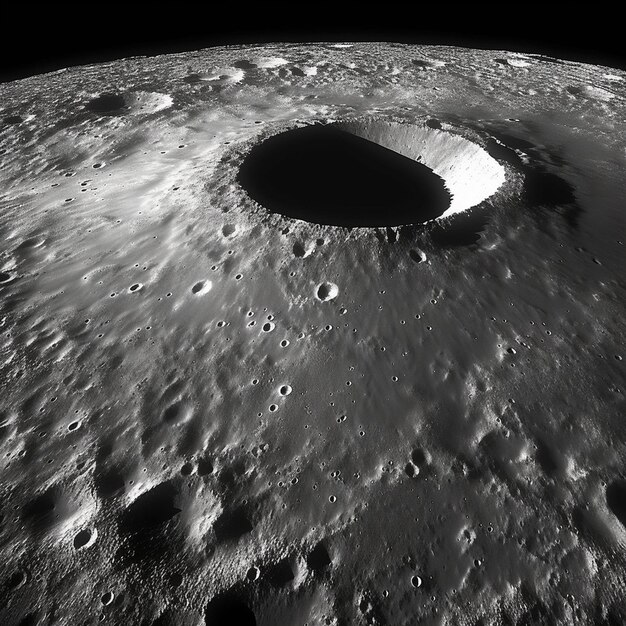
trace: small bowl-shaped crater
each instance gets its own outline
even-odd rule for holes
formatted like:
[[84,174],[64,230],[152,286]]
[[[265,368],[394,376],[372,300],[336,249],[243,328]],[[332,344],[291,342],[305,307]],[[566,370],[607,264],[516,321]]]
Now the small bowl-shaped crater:
[[85,107],[88,111],[99,114],[110,115],[115,115],[123,113],[127,106],[126,101],[122,94],[114,93],[103,93],[88,102]]
[[323,302],[329,301],[335,298],[338,294],[338,286],[331,282],[323,282],[316,286],[315,295],[317,299]]
[[209,292],[212,288],[212,282],[208,280],[202,280],[197,282],[193,285],[191,289],[192,293],[196,296],[200,296],[204,295]]

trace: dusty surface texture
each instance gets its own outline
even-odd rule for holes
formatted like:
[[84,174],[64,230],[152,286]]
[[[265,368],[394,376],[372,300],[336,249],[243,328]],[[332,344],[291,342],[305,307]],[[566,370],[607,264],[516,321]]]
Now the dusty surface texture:
[[[626,622],[626,424],[624,410],[625,120],[624,72],[532,55],[385,44],[324,44],[227,48],[83,67],[0,85],[0,624],[82,624],[449,625],[620,624]],[[488,164],[475,175],[478,206],[448,217],[396,228],[348,228],[318,225],[268,212],[252,200],[238,182],[239,168],[252,148],[270,136],[312,123],[345,122],[364,129],[371,121],[419,133],[445,133]],[[455,170],[455,153],[445,152],[440,176]],[[403,142],[377,131],[393,150]]]

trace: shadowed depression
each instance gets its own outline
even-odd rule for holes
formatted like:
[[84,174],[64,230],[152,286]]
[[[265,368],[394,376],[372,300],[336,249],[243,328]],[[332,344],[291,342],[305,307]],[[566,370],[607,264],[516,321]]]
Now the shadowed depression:
[[314,223],[348,227],[393,226],[425,222],[443,214],[450,204],[450,195],[441,178],[425,165],[378,144],[331,125],[316,124],[282,133],[269,138],[251,150],[239,170],[238,181],[251,198],[271,212]]

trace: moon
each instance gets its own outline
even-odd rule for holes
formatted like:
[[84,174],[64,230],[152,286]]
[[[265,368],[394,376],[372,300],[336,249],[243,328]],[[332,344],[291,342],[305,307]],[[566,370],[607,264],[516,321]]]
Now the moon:
[[4,624],[280,625],[527,624],[616,624],[626,622],[626,456],[624,387],[626,186],[624,71],[527,53],[384,43],[233,46],[69,68],[0,85],[0,452],[3,459],[0,506],[0,623]]

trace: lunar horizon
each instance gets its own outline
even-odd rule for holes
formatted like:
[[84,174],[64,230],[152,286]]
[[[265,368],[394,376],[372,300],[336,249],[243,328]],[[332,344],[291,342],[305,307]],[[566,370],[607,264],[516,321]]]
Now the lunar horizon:
[[0,387],[0,454],[0,624],[19,626],[110,623],[148,626],[443,625],[621,624],[626,622],[626,446],[624,416],[625,71],[531,52],[372,42],[321,42],[236,45],[71,67],[0,84]]

